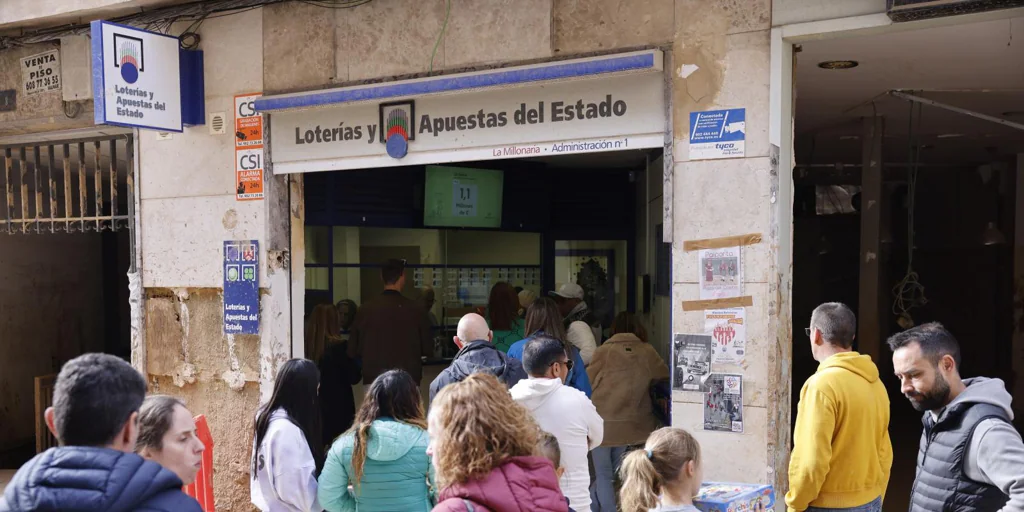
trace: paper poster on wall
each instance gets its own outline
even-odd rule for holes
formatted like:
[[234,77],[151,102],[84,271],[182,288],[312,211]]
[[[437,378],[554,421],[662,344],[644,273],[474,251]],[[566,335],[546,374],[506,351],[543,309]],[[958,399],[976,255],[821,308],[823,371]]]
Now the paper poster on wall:
[[21,59],[21,66],[23,77],[23,90],[27,97],[44,92],[60,90],[62,86],[60,68],[60,53],[57,49],[29,56]]
[[223,308],[224,334],[259,334],[259,240],[238,240],[236,241],[225,241],[223,245],[223,291],[224,295]]
[[262,96],[261,92],[234,96],[234,120],[236,195],[236,200],[260,200],[264,198],[263,129],[263,118],[253,107],[254,100]]
[[697,112],[690,112],[689,160],[735,158],[745,156],[745,108]]
[[732,308],[728,309],[705,310],[705,332],[713,337],[713,353],[712,360],[713,364],[729,364],[742,366],[744,364],[746,347],[745,308]]
[[727,248],[699,250],[700,277],[700,300],[736,297],[741,296],[742,271],[741,267],[740,246]]
[[743,433],[742,382],[742,376],[738,374],[724,374],[714,373],[707,380],[707,391],[704,402],[704,430],[739,433]]
[[672,358],[674,362],[673,375],[673,389],[677,391],[706,391],[706,381],[711,372],[712,336],[700,334],[682,334],[676,333],[674,337]]

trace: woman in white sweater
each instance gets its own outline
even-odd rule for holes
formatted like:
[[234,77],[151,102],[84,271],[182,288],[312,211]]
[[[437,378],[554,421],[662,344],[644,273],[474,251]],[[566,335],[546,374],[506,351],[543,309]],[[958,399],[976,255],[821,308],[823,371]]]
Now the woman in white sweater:
[[253,458],[251,462],[251,501],[262,512],[322,512],[322,508],[317,500],[317,477],[322,467],[323,459],[322,449],[319,445],[320,433],[316,431],[318,409],[317,398],[319,382],[319,372],[314,362],[304,359],[291,359],[279,369],[270,401],[261,408],[255,423]]

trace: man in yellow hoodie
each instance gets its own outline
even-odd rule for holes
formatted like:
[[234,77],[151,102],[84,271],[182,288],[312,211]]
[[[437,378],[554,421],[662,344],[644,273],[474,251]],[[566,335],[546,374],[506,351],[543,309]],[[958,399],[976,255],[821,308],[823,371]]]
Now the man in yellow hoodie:
[[889,479],[892,460],[892,450],[888,431],[890,404],[886,390],[879,378],[878,369],[871,359],[852,350],[856,327],[856,315],[846,306],[839,303],[825,303],[814,310],[807,333],[810,338],[813,358],[820,363],[817,372],[806,381],[801,391],[789,471],[790,488],[785,498],[789,512],[842,511],[879,512]]

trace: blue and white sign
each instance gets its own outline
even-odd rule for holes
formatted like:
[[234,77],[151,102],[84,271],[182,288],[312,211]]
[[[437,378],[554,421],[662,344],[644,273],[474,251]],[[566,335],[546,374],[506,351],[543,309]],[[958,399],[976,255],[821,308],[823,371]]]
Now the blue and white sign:
[[182,132],[182,106],[179,40],[175,37],[98,20],[91,23],[91,48],[95,120],[96,124],[107,124],[178,132]]
[[733,158],[745,156],[745,107],[736,109],[719,110],[690,113],[689,160],[695,160]]
[[259,334],[259,244],[258,240],[224,241],[224,282],[223,286],[224,296],[224,334]]

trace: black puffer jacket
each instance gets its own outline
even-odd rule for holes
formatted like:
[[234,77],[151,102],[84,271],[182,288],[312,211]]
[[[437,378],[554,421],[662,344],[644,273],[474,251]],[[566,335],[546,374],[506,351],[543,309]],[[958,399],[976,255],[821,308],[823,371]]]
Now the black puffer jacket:
[[493,346],[490,342],[483,340],[477,340],[464,345],[448,368],[441,372],[430,385],[429,399],[431,403],[440,390],[446,386],[461,381],[473,373],[480,371],[486,372],[496,376],[500,381],[510,388],[521,380],[528,377],[520,360],[508,356]]
[[0,512],[28,511],[47,512],[202,512],[198,502],[182,492],[182,481],[171,471],[152,461],[147,461],[133,453],[126,453],[110,449],[86,447],[60,447],[50,449],[36,456],[21,468],[7,487],[0,501]]

